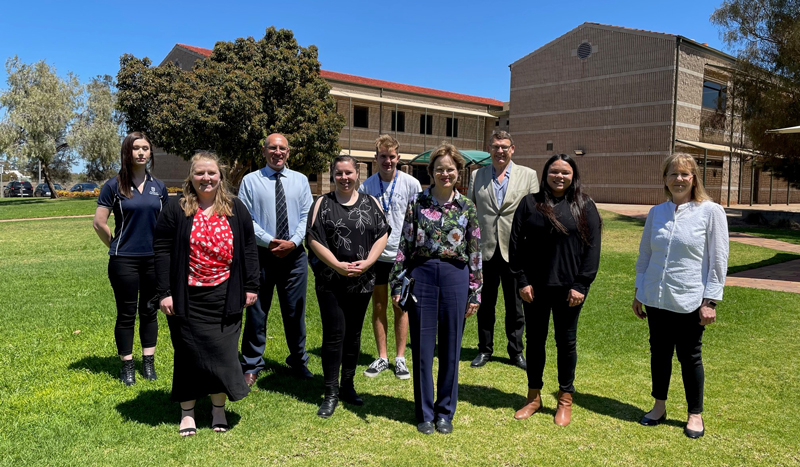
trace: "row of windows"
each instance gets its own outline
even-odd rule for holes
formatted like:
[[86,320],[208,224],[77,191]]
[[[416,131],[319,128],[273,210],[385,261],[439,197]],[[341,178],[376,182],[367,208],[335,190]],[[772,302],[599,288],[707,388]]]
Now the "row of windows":
[[[353,127],[360,128],[369,128],[369,108],[362,106],[353,106],[352,110],[353,112]],[[406,112],[393,110],[391,113],[391,131],[406,132]],[[433,128],[434,116],[421,114],[419,117],[419,134],[430,135],[434,135]],[[446,122],[445,135],[448,137],[458,137],[458,118],[447,117]]]

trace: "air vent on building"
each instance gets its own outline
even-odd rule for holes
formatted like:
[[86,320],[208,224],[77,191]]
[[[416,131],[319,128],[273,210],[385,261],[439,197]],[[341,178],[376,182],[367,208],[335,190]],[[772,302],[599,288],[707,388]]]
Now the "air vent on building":
[[581,59],[585,59],[589,57],[591,55],[592,51],[592,46],[589,42],[585,42],[581,44],[580,45],[577,50],[577,56]]

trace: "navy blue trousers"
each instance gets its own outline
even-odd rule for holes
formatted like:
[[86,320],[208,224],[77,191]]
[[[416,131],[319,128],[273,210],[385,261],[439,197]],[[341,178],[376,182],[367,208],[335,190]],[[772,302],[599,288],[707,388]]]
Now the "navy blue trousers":
[[[428,259],[415,267],[410,274],[415,280],[413,292],[418,301],[409,309],[410,337],[413,361],[413,376],[415,413],[418,423],[433,421],[437,416],[452,421],[456,408],[458,393],[458,370],[465,317],[469,291],[469,273],[466,263],[434,259]],[[432,370],[434,353],[437,346],[437,335],[439,367],[435,402]]]
[[257,373],[264,369],[265,363],[263,357],[266,341],[266,325],[274,291],[276,287],[284,326],[284,331],[289,352],[286,362],[289,366],[296,367],[305,365],[308,359],[305,347],[306,339],[305,312],[306,305],[307,267],[307,256],[302,245],[283,258],[276,257],[266,248],[258,247],[261,270],[260,289],[256,303],[246,309],[246,318],[242,342],[243,369],[244,373]]

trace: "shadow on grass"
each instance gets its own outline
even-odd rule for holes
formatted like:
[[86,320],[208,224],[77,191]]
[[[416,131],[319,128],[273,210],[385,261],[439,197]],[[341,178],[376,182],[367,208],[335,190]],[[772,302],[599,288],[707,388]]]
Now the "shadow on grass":
[[[514,393],[508,393],[492,387],[476,385],[463,384],[459,384],[459,400],[478,406],[486,407],[492,409],[508,409],[514,412],[522,407],[526,401],[526,395]],[[544,407],[538,412],[554,415],[555,413],[554,408]]]
[[[315,415],[318,405],[322,403],[324,392],[324,382],[322,374],[315,374],[313,380],[299,380],[294,377],[289,367],[273,360],[265,360],[265,368],[256,383],[257,389],[287,395],[312,406],[308,411]],[[371,394],[363,392],[359,387],[359,379],[357,373],[355,382],[356,390],[364,401],[364,406],[355,406],[339,401],[339,408],[344,407],[366,422],[367,414],[409,424],[416,425],[413,402],[405,399],[378,394]],[[410,384],[408,388],[409,394],[414,393]],[[368,363],[372,361],[370,356]]]
[[779,264],[785,262],[798,259],[800,258],[797,254],[787,253],[776,253],[773,257],[754,263],[730,267],[728,269],[728,275],[771,265]]
[[99,357],[101,356],[88,356],[70,364],[68,368],[72,370],[87,370],[99,374],[104,373],[109,375],[113,378],[118,378],[119,376],[121,365],[121,361],[119,357],[115,356]]
[[[618,419],[622,421],[637,423],[647,412],[636,406],[629,404],[610,398],[588,393],[576,392],[573,398],[573,404],[596,413]],[[674,420],[667,419],[663,424],[675,426],[684,426],[685,422],[681,423]],[[556,397],[558,393],[554,392],[552,396]]]
[[[365,353],[360,350],[359,355],[357,362],[358,365],[368,365],[372,363],[376,357],[376,356],[369,354]],[[307,349],[308,353],[315,355],[321,358],[321,347],[318,347],[314,349]]]
[[[163,424],[174,424],[177,430],[181,414],[181,410],[178,403],[170,401],[170,396],[167,390],[147,390],[139,393],[136,398],[118,404],[115,409],[127,420],[152,426],[157,426]],[[211,427],[211,405],[210,398],[204,397],[197,401],[195,408],[195,418],[198,428]],[[241,416],[226,407],[226,416],[228,424],[231,428],[240,422]]]

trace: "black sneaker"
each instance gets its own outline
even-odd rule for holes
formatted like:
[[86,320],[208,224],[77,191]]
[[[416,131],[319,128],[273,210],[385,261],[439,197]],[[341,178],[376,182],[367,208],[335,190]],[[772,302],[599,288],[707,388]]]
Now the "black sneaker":
[[122,367],[120,371],[120,378],[123,383],[127,386],[132,386],[135,382],[135,365],[133,360],[125,360]]
[[387,369],[389,365],[388,363],[388,359],[378,358],[364,371],[364,375],[368,377],[375,377],[383,371]]
[[411,375],[406,365],[406,362],[404,358],[395,358],[395,367],[394,371],[397,378],[403,380],[410,379]]

